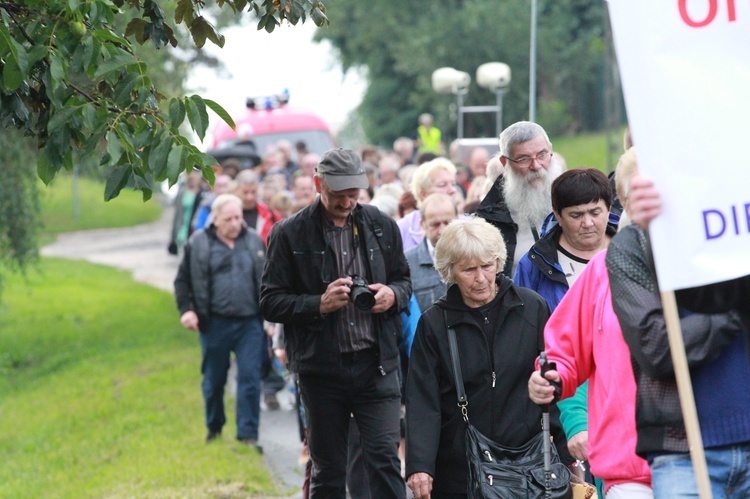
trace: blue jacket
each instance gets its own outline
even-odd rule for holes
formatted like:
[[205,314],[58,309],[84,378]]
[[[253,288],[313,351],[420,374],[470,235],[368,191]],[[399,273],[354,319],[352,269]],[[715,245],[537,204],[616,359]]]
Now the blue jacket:
[[[553,214],[550,214],[545,220],[542,226],[541,237],[519,261],[514,278],[514,283],[518,286],[530,288],[546,299],[552,313],[557,306],[569,288],[568,283],[557,256],[557,244],[562,231]],[[610,212],[606,232],[611,237],[616,232],[620,216]]]

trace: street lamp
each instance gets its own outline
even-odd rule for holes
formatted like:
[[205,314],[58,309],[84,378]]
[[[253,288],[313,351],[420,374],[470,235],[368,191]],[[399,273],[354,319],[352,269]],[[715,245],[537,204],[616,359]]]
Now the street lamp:
[[476,77],[478,85],[484,88],[488,88],[496,94],[497,102],[496,106],[463,106],[463,100],[468,91],[471,78],[468,73],[462,72],[450,67],[445,67],[435,70],[432,75],[432,85],[435,92],[442,94],[454,93],[457,97],[458,110],[457,129],[457,139],[463,139],[464,127],[464,114],[471,113],[481,113],[492,112],[496,113],[496,126],[497,130],[496,137],[502,130],[502,99],[511,81],[511,70],[507,64],[499,62],[490,62],[481,65],[476,72]]
[[476,73],[476,79],[479,86],[488,89],[496,94],[496,135],[499,136],[502,131],[503,97],[511,81],[511,72],[510,68],[507,64],[500,62],[489,62],[478,67]]
[[457,138],[463,138],[463,98],[468,92],[468,88],[471,81],[471,77],[468,73],[457,70],[451,67],[443,67],[436,70],[432,73],[432,86],[435,92],[441,94],[447,94],[451,93],[457,95],[457,107],[458,111],[457,130]]

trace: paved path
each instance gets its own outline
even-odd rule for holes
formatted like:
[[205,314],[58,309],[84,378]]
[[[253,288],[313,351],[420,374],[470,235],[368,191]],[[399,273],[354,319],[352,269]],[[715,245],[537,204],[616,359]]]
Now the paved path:
[[[61,234],[56,241],[41,249],[42,256],[78,259],[130,271],[134,280],[173,293],[173,282],[179,262],[178,257],[169,254],[167,250],[173,210],[167,206],[159,221],[134,227],[118,229],[102,229]],[[279,481],[282,489],[289,492],[294,498],[301,497],[299,490],[303,481],[303,470],[297,463],[300,447],[292,394],[283,390],[279,395],[282,410],[270,411],[263,410],[261,414],[260,443],[263,447],[266,464]],[[179,321],[176,308],[174,321]]]

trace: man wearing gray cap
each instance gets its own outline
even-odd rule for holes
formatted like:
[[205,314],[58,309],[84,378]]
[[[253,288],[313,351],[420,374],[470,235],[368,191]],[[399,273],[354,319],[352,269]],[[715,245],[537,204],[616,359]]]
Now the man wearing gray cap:
[[351,414],[359,427],[371,498],[405,498],[405,488],[397,452],[400,436],[399,344],[402,338],[400,312],[407,307],[411,292],[409,268],[403,252],[399,230],[394,221],[375,208],[357,203],[360,189],[369,187],[360,157],[354,151],[339,148],[326,152],[318,165],[314,181],[319,196],[310,206],[275,225],[271,231],[261,289],[261,313],[267,321],[284,324],[289,369],[298,374],[301,398],[305,408],[310,454],[313,465],[310,498],[345,498],[348,428]]

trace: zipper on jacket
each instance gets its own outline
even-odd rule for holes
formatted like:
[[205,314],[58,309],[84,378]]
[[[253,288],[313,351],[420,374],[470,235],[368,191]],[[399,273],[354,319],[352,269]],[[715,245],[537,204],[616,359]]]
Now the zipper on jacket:
[[493,370],[492,375],[492,388],[494,388],[496,384],[496,374]]
[[487,450],[485,450],[484,453],[486,455],[489,462],[493,462],[492,456],[490,452]]
[[488,477],[489,485],[492,486],[493,484],[493,475],[488,475]]
[[382,376],[386,376],[386,371],[385,373],[384,369],[381,364],[380,366],[378,366],[379,371],[381,375]]

